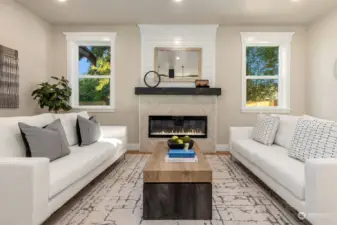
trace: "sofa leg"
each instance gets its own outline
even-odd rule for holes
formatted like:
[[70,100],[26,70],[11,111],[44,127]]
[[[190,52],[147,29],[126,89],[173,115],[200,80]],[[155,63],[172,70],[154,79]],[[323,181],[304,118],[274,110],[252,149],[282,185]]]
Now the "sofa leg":
[[230,158],[230,160],[233,162],[237,161],[236,160],[236,159],[231,153]]

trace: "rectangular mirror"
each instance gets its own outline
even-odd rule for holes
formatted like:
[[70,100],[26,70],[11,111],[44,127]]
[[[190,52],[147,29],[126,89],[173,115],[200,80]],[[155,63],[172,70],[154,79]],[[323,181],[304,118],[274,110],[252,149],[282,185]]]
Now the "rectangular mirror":
[[202,77],[202,48],[170,48],[157,47],[155,50],[155,60],[154,64],[155,66],[154,70],[165,77],[162,77],[162,81],[171,82],[177,81],[178,82],[194,82]]

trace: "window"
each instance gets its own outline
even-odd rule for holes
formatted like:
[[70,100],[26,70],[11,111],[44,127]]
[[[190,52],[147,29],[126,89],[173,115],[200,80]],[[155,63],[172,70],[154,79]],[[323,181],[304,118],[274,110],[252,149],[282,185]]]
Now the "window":
[[283,33],[241,33],[243,49],[243,55],[242,86],[242,112],[290,112],[290,80],[290,62],[291,42],[293,33]]
[[68,76],[73,92],[71,102],[73,108],[97,111],[96,110],[102,111],[101,110],[113,111],[115,109],[114,98],[114,71],[115,73],[114,60],[115,40],[116,34],[114,33],[64,33],[67,37],[68,47]]

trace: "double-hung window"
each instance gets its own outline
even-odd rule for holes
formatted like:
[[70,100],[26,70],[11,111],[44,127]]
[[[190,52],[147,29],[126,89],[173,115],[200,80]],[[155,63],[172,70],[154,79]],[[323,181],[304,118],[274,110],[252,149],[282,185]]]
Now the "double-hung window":
[[283,32],[272,33],[268,32],[255,33],[247,32],[241,33],[242,41],[242,52],[243,56],[242,67],[242,112],[273,112],[286,113],[290,112],[290,66],[291,44],[293,33]]
[[68,66],[68,77],[73,91],[71,99],[71,104],[74,109],[82,109],[94,111],[115,111],[115,97],[114,93],[115,81],[115,43],[116,33],[65,33],[67,40],[67,48],[68,52],[67,56]]

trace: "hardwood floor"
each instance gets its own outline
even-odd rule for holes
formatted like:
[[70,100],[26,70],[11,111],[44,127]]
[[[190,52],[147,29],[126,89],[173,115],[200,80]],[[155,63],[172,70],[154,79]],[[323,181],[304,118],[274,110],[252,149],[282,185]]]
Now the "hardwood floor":
[[[152,154],[151,152],[141,152],[137,150],[129,150],[128,149],[127,154],[141,154],[145,155]],[[231,155],[229,151],[228,153],[227,151],[225,152],[220,152],[206,153],[202,153],[205,155]]]
[[150,152],[141,152],[137,150],[129,150],[128,149],[127,154],[145,154],[143,155],[148,154],[153,154]]

